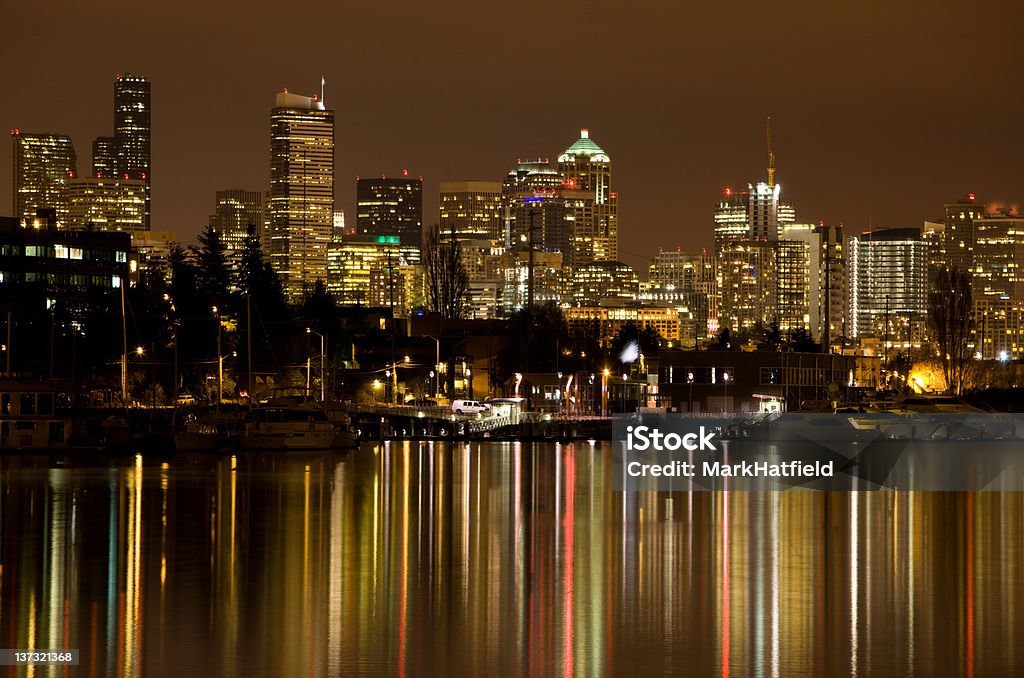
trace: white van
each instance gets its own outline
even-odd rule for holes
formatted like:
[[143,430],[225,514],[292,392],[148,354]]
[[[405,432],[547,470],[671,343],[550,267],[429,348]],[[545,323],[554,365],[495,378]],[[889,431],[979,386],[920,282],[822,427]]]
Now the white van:
[[473,400],[454,400],[451,406],[452,412],[459,414],[474,414],[486,412],[490,409],[489,405]]

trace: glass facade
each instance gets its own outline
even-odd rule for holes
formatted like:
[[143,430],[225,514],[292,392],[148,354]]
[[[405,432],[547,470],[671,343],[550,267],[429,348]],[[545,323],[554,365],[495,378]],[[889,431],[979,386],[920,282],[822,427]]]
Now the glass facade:
[[23,132],[16,129],[11,132],[13,154],[14,216],[27,225],[33,225],[39,210],[53,210],[57,228],[67,228],[69,208],[68,183],[77,176],[77,157],[70,137],[58,134],[36,134]]
[[277,94],[276,104],[271,113],[271,163],[268,246],[271,264],[281,277],[288,299],[296,301],[319,280],[327,280],[327,251],[333,238],[334,194],[334,112],[326,109],[317,99],[284,92]]
[[118,176],[124,179],[144,181],[146,188],[144,230],[151,230],[151,180],[152,176],[151,157],[151,83],[141,76],[129,74],[116,76],[114,90],[114,136]]

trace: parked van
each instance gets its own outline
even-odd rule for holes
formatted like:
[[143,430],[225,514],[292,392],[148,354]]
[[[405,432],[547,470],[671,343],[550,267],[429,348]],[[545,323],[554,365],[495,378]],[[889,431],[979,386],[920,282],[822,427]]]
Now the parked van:
[[474,414],[486,412],[491,408],[488,405],[474,400],[454,400],[451,406],[452,412],[459,414]]

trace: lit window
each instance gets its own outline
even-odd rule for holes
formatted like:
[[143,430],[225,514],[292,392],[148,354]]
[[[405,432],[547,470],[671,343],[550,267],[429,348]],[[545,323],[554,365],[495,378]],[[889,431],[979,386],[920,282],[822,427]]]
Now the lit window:
[[83,260],[83,250],[80,248],[69,248],[70,259],[77,260]]
[[116,289],[121,287],[121,277],[117,275],[113,275],[111,278],[111,286]]
[[63,245],[57,244],[55,247],[54,253],[55,258],[64,259],[69,258],[69,251],[67,247]]
[[127,260],[127,253],[123,251],[118,251],[116,254],[116,261],[119,263],[125,263]]

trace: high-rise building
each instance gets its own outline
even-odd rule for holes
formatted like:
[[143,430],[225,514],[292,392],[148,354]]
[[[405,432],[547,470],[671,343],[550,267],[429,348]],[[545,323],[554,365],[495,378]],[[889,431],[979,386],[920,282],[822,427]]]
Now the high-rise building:
[[579,138],[558,157],[558,170],[563,182],[565,191],[578,193],[572,205],[572,247],[569,253],[569,266],[573,268],[595,261],[613,261],[618,259],[618,228],[617,195],[611,188],[611,158],[590,138],[588,129],[582,129]]
[[[814,338],[826,345],[842,336],[845,299],[845,258],[843,252],[842,226],[803,224],[788,224],[782,227],[780,242],[795,241],[806,243],[807,249],[807,327]],[[783,277],[780,273],[780,285]]]
[[83,177],[70,180],[67,188],[69,207],[68,228],[90,228],[103,231],[123,231],[136,232],[145,230],[145,209],[146,185],[144,181],[110,177]]
[[719,329],[727,328],[734,334],[751,330],[758,326],[766,328],[779,321],[777,313],[777,257],[778,249],[774,243],[761,240],[734,240],[720,248],[718,254],[718,291],[719,295],[717,325]]
[[108,136],[102,136],[95,139],[92,146],[92,171],[91,176],[95,178],[115,178],[124,176],[118,174],[118,163],[116,138]]
[[1024,217],[1008,209],[978,217],[973,220],[975,243],[973,251],[972,290],[974,305],[974,326],[976,351],[983,359],[1016,360],[1024,356]]
[[974,241],[972,275],[973,296],[1007,297],[1024,300],[1024,216],[1005,210],[995,214],[976,217],[973,221]]
[[[343,241],[331,244],[328,250],[326,287],[340,304],[379,305],[390,305],[392,292],[403,291],[395,300],[395,315],[404,315],[406,310],[405,273],[411,259],[420,255],[418,246],[401,244],[399,237],[394,235],[373,236],[356,235],[344,237]],[[386,285],[386,303],[382,303],[383,298],[382,285]]]
[[13,153],[13,198],[14,216],[26,223],[31,224],[40,210],[52,209],[55,214],[57,228],[66,228],[69,208],[67,189],[69,181],[77,176],[77,157],[70,137],[58,134],[33,134],[16,129],[11,132]]
[[357,199],[356,232],[362,236],[398,236],[402,244],[420,246],[422,242],[422,178],[411,178],[404,172],[401,178],[389,178],[385,176],[377,178],[357,178]]
[[439,236],[443,238],[500,240],[502,229],[502,187],[500,182],[492,181],[467,180],[465,181],[445,181],[440,183],[440,211]]
[[924,337],[927,325],[928,279],[928,250],[920,230],[895,228],[870,231],[849,238],[846,246],[849,302],[847,325],[851,338],[874,337],[885,342],[886,350],[893,347],[918,345]]
[[277,94],[271,114],[271,166],[269,212],[270,216],[268,237],[271,264],[280,276],[289,300],[297,300],[319,280],[327,281],[327,250],[333,236],[334,194],[334,112],[326,108],[318,98],[296,95],[286,90]]
[[639,294],[639,281],[636,271],[628,265],[617,261],[595,261],[576,268],[571,272],[568,286],[569,296],[565,301],[574,306],[598,306],[603,300],[616,299],[627,301],[636,301]]
[[230,259],[237,261],[244,246],[250,225],[254,228],[257,235],[263,236],[264,210],[263,191],[248,191],[241,189],[229,189],[216,192],[214,215],[210,215],[209,223],[219,234],[226,248]]
[[974,262],[974,250],[976,239],[974,221],[985,216],[985,204],[977,201],[975,194],[969,193],[955,203],[945,205],[945,215],[942,247],[944,252],[946,266],[950,268],[955,267],[962,271],[972,270]]
[[150,83],[144,77],[130,74],[116,75],[114,90],[114,134],[118,175],[122,178],[145,181],[146,188],[145,211],[145,230],[151,229],[151,88]]

